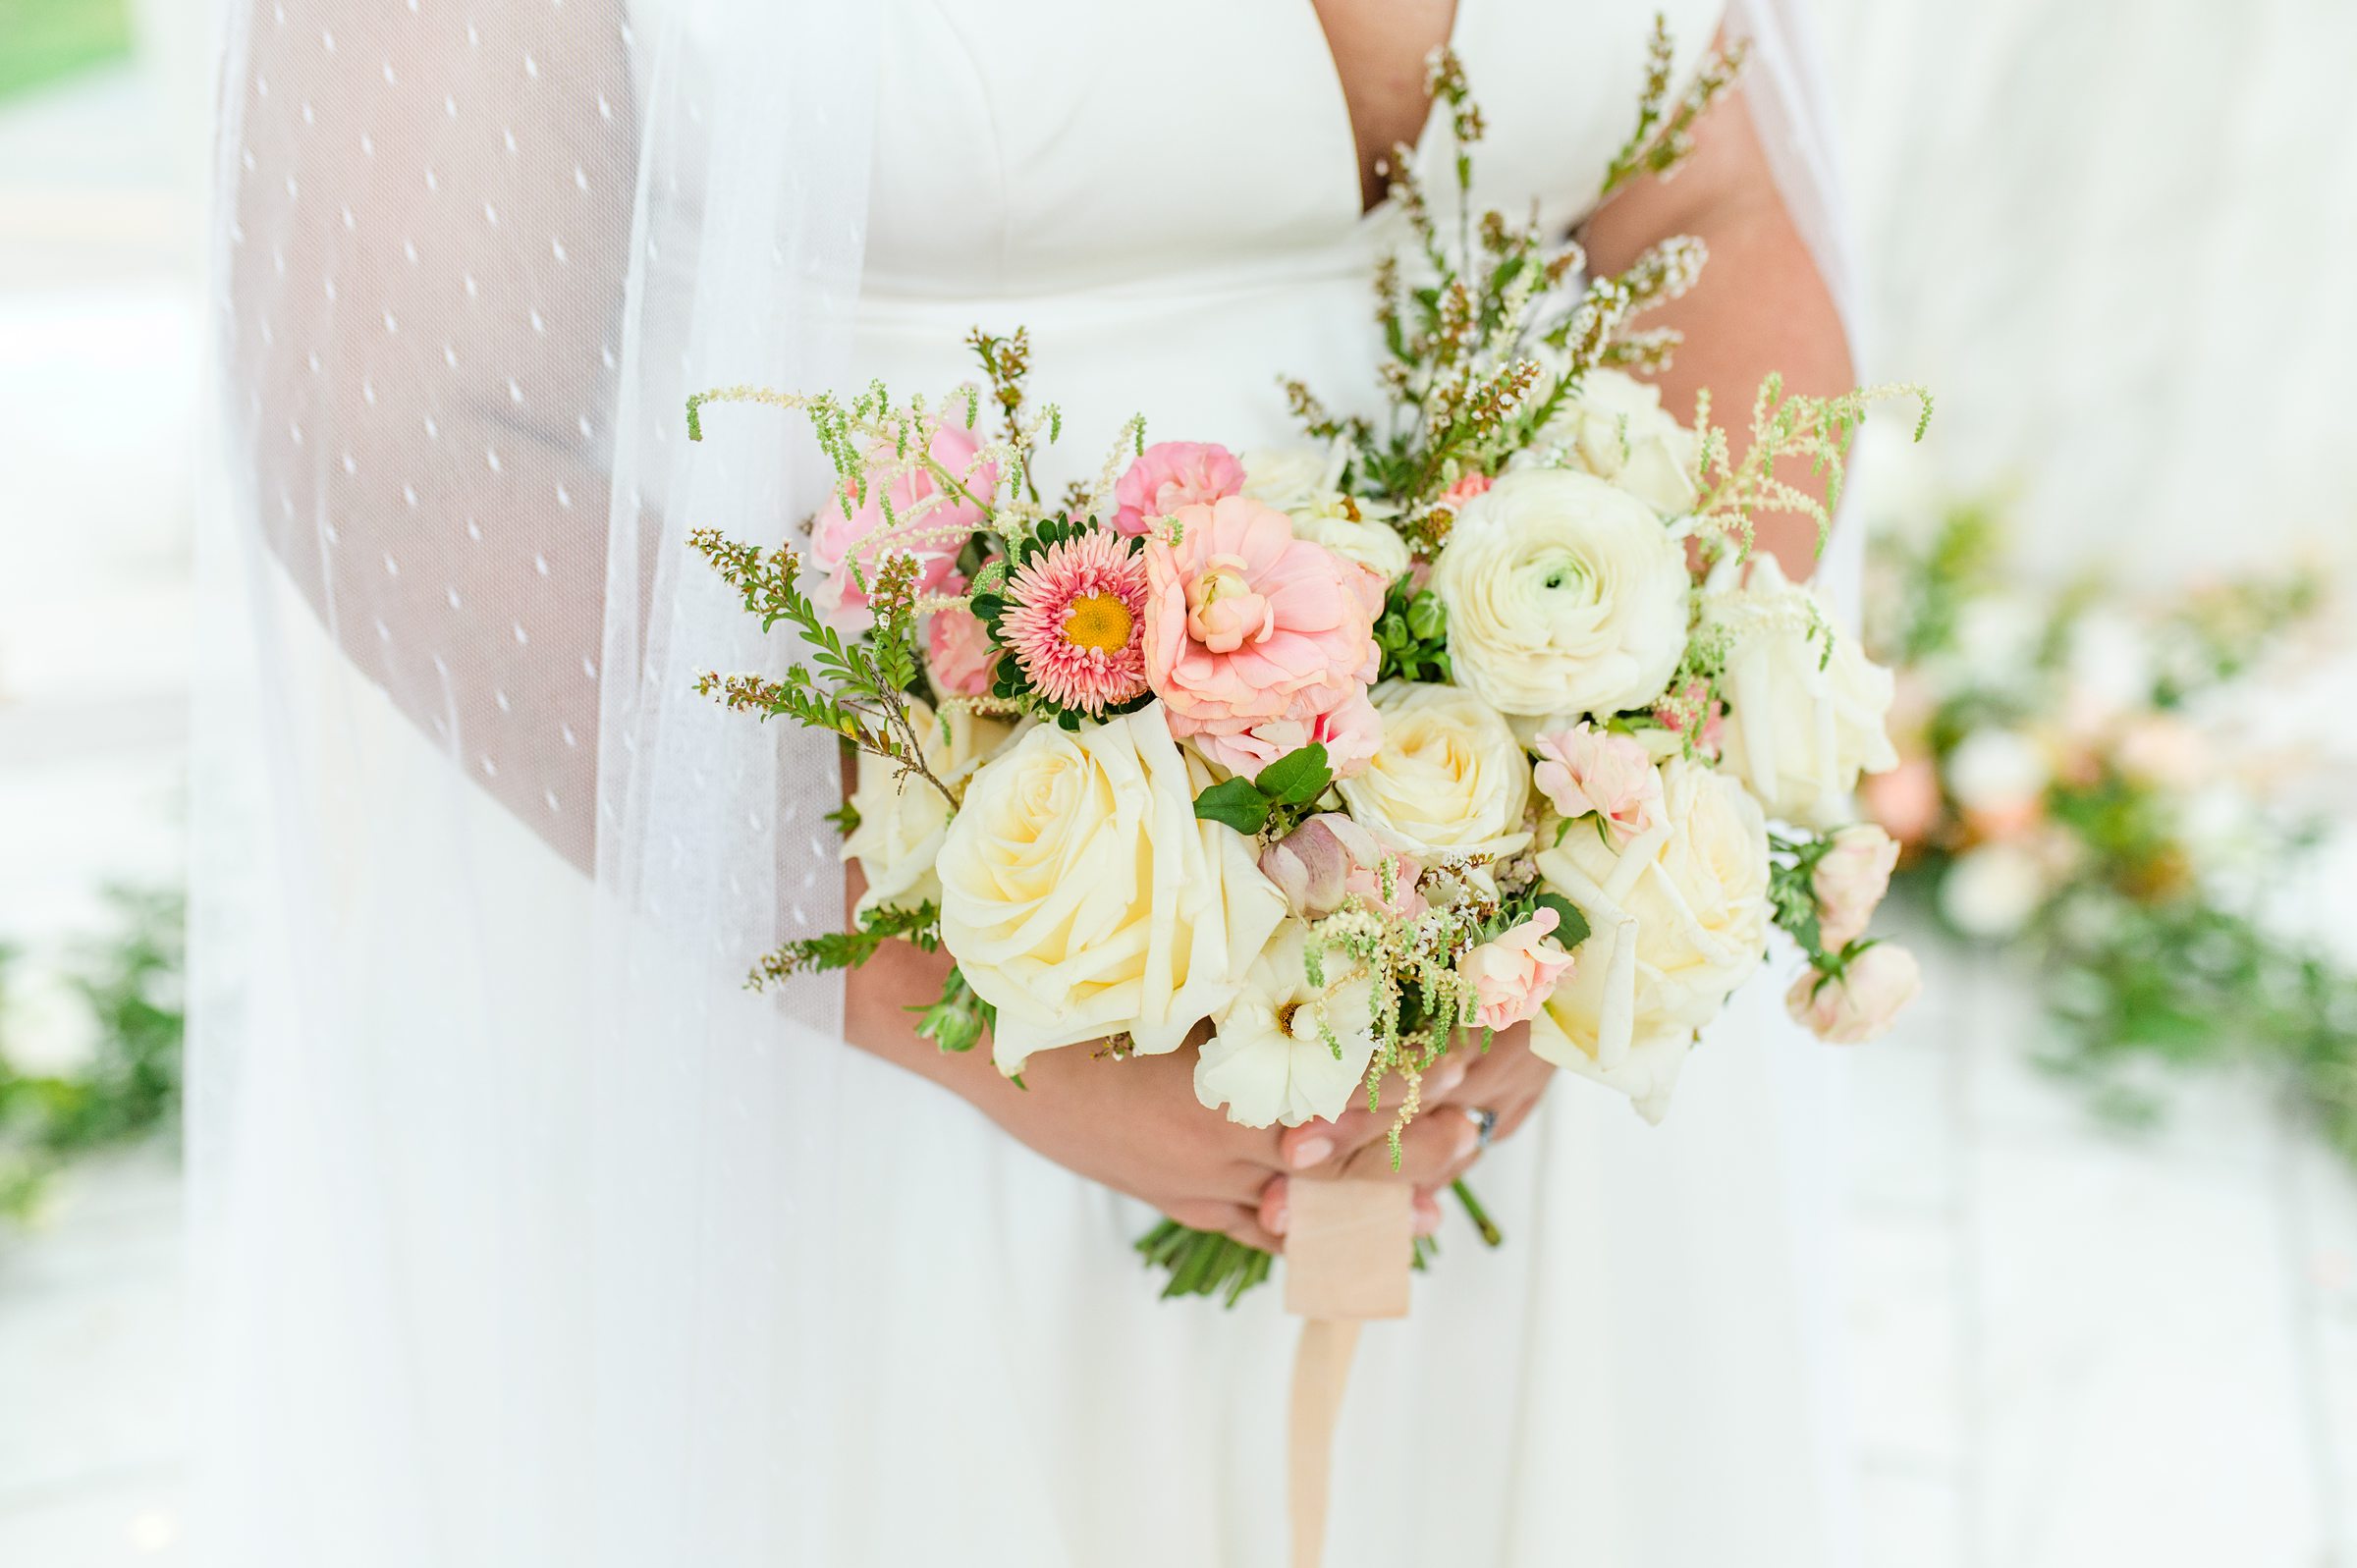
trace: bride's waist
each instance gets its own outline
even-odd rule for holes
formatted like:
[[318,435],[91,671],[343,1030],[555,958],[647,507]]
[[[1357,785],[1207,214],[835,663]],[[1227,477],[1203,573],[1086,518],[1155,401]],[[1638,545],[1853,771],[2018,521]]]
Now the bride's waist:
[[1368,252],[1355,246],[1239,263],[1010,290],[978,290],[936,279],[901,277],[871,268],[862,280],[855,320],[862,333],[931,333],[952,322],[959,333],[979,320],[1074,327],[1124,324],[1179,316],[1266,316],[1303,310],[1319,313],[1342,310],[1364,321],[1369,307],[1372,271]]

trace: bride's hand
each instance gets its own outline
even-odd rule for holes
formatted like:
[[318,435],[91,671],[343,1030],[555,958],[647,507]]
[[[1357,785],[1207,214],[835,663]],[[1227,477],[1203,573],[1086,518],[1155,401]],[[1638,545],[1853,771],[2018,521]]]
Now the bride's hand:
[[[1437,1194],[1464,1174],[1482,1154],[1478,1111],[1496,1114],[1492,1142],[1512,1135],[1536,1108],[1556,1070],[1530,1051],[1526,1023],[1497,1033],[1486,1052],[1462,1044],[1424,1079],[1417,1115],[1402,1135],[1398,1177],[1416,1185],[1415,1216],[1418,1234],[1429,1233],[1439,1219]],[[1388,1139],[1401,1092],[1397,1078],[1388,1081],[1382,1108],[1370,1114],[1362,1100],[1333,1122],[1315,1122],[1284,1131],[1279,1141],[1287,1170],[1324,1177],[1346,1176],[1359,1179],[1394,1176]],[[1258,1216],[1262,1228],[1282,1235],[1288,1219],[1288,1180],[1281,1174],[1264,1188]]]

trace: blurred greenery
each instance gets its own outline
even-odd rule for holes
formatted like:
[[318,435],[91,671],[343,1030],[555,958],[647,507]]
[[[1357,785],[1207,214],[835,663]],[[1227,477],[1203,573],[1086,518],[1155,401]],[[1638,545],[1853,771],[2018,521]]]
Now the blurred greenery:
[[[56,1170],[76,1157],[164,1132],[178,1121],[184,1034],[184,904],[178,892],[116,888],[108,893],[118,925],[109,938],[84,946],[64,979],[96,1027],[90,1059],[69,1072],[27,1072],[10,1058],[7,1040],[0,1038],[0,1216],[24,1220],[34,1213]],[[21,956],[0,946],[0,1001]]]
[[128,0],[0,0],[0,98],[47,83],[83,68],[129,55],[133,41]]

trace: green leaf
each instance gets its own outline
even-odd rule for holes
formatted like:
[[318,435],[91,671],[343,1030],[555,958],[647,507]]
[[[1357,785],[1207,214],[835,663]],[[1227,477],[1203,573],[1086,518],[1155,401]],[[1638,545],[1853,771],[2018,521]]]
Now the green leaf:
[[1196,797],[1193,810],[1198,819],[1219,822],[1241,834],[1257,834],[1265,824],[1273,801],[1251,781],[1236,777],[1212,785]]
[[1321,743],[1311,743],[1269,764],[1257,775],[1254,784],[1260,793],[1279,804],[1305,804],[1316,799],[1333,781],[1326,750]]
[[1547,892],[1539,893],[1536,901],[1542,906],[1556,911],[1560,920],[1553,937],[1567,950],[1575,948],[1592,934],[1592,926],[1582,911],[1559,892]]

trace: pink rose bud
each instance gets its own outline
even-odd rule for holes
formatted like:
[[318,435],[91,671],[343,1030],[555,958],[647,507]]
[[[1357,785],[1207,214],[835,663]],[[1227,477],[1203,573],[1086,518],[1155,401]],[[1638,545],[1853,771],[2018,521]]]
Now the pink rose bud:
[[[988,692],[997,654],[984,623],[961,604],[933,612],[926,630],[926,661],[936,686],[944,695],[978,696]],[[962,577],[954,575],[942,584],[942,591],[951,595],[962,594],[968,585]]]
[[1342,813],[1325,813],[1309,818],[1280,841],[1265,848],[1260,857],[1260,869],[1284,892],[1292,911],[1306,919],[1318,919],[1334,912],[1348,897],[1352,871],[1380,862],[1382,848],[1365,829]]
[[1878,825],[1860,824],[1842,828],[1831,836],[1832,847],[1817,863],[1812,876],[1812,890],[1818,903],[1821,945],[1829,953],[1837,951],[1862,935],[1885,894],[1899,852],[1898,843]]
[[1491,476],[1478,472],[1463,474],[1444,492],[1442,500],[1453,509],[1490,490],[1493,482]]
[[1543,735],[1533,745],[1541,759],[1534,769],[1534,784],[1566,819],[1601,813],[1621,844],[1659,825],[1665,808],[1661,778],[1642,744],[1630,737],[1584,725]]
[[1573,966],[1575,957],[1551,938],[1560,921],[1555,909],[1543,907],[1530,918],[1470,950],[1459,963],[1459,974],[1473,985],[1477,999],[1475,1025],[1500,1030],[1533,1017]]
[[1826,1042],[1844,1045],[1863,1044],[1881,1034],[1920,990],[1920,970],[1914,955],[1904,947],[1886,943],[1872,946],[1850,961],[1841,980],[1824,980],[1814,971],[1804,972],[1786,995],[1788,1015]]

